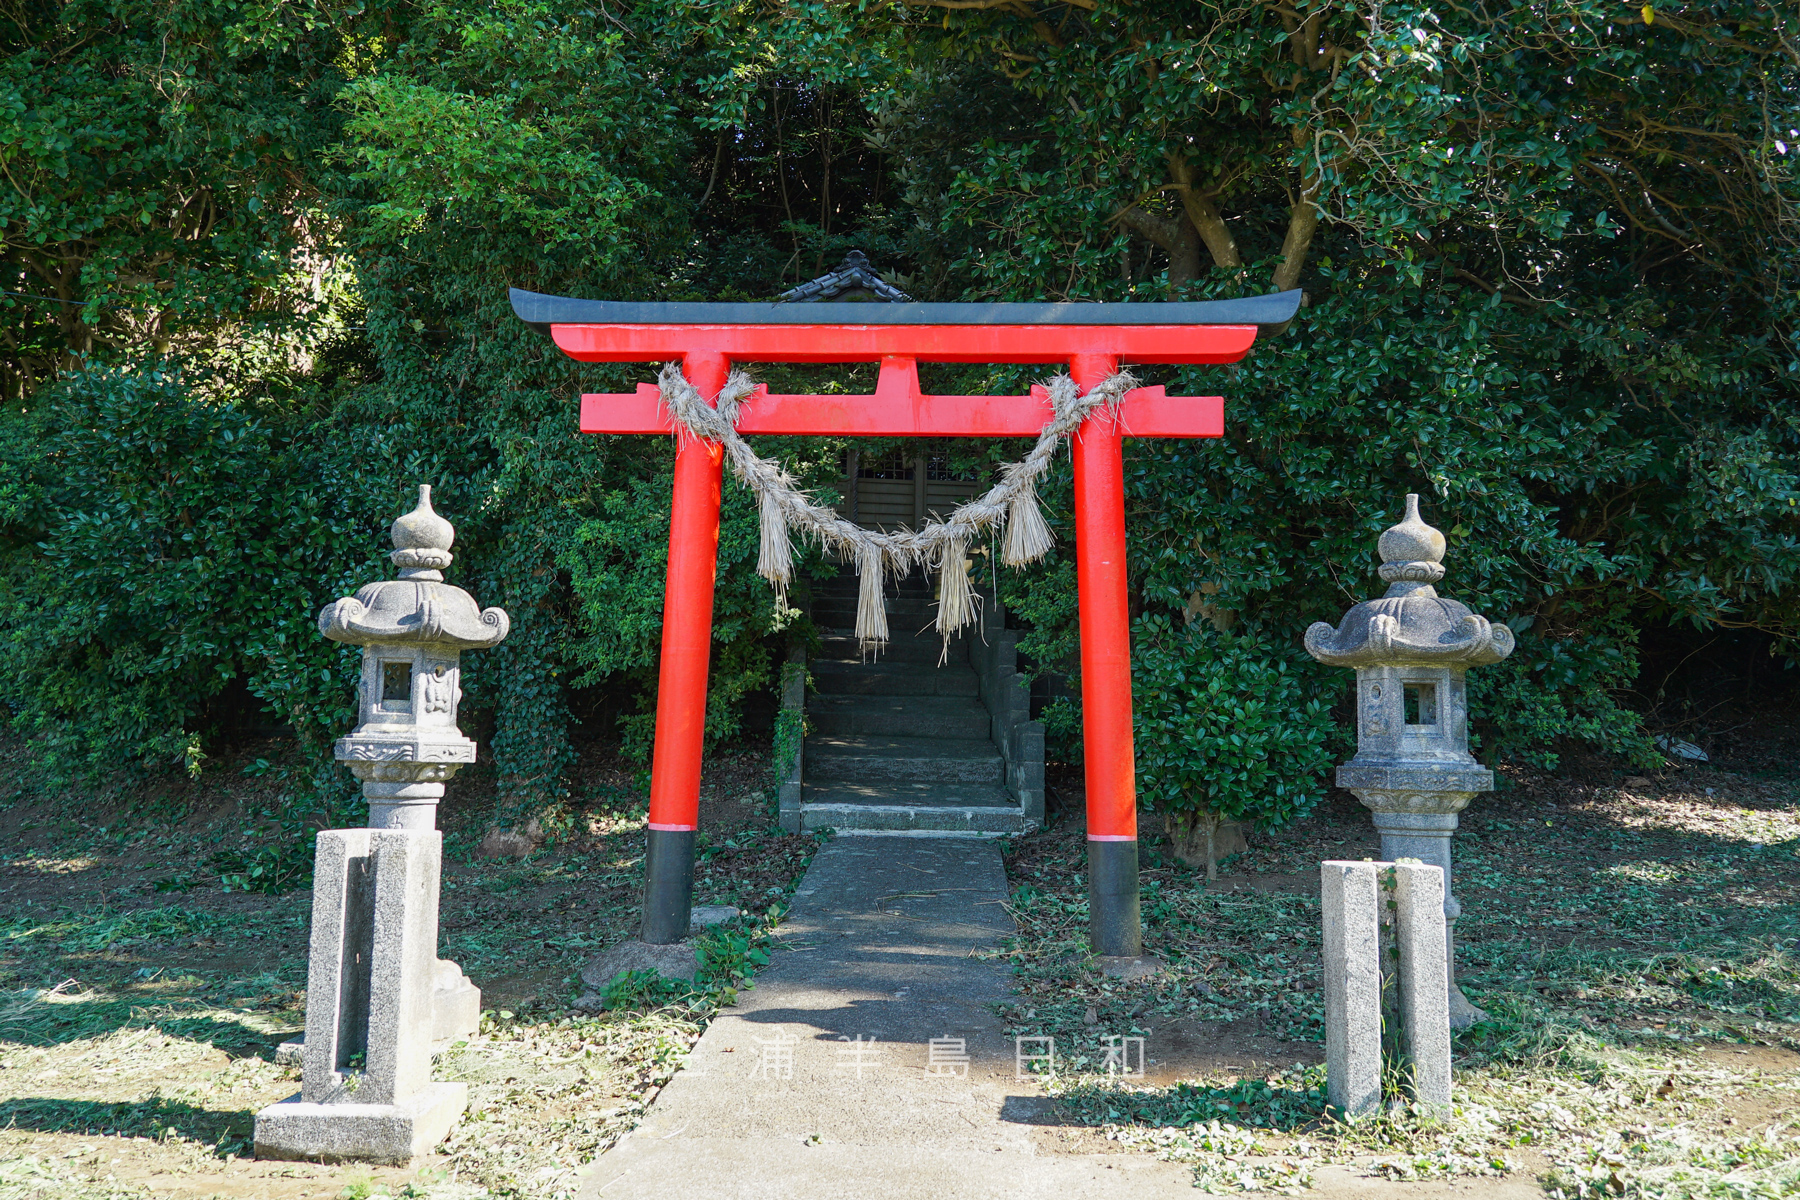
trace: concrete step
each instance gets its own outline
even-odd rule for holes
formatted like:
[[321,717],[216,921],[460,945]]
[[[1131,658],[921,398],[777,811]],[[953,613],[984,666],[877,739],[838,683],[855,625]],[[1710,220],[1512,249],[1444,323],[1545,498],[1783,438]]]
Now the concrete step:
[[[897,598],[889,595],[883,606],[891,625],[915,628],[927,623],[935,617],[937,606],[935,595]],[[819,626],[842,628],[853,627],[860,604],[855,596],[841,597],[822,597],[814,596],[808,611]]]
[[970,807],[1018,808],[1017,800],[1003,787],[991,784],[895,782],[880,784],[832,784],[808,785],[803,791],[803,803],[886,807],[890,806],[964,808]]
[[992,720],[981,702],[966,697],[940,696],[814,695],[807,702],[808,724],[820,734],[860,734],[919,737],[979,739],[989,734]]
[[816,784],[883,784],[895,782],[980,784],[1002,785],[1005,780],[1004,761],[990,739],[860,735],[819,733],[806,737],[804,747],[805,777]]
[[[935,627],[935,608],[927,612],[916,614],[896,614],[890,611],[887,618],[890,638],[896,640],[911,637],[927,637],[942,640]],[[823,633],[852,636],[856,627],[856,617],[853,609],[830,612],[814,608],[812,615],[815,626]]]
[[812,617],[826,634],[808,664],[814,683],[806,704],[810,730],[804,747],[805,783],[800,806],[801,828],[880,835],[980,837],[1019,833],[1028,827],[1022,808],[1005,789],[1005,762],[990,739],[991,717],[979,699],[979,678],[970,665],[967,635],[952,640],[945,663],[943,641],[930,626],[937,612],[931,579],[916,571],[900,588],[889,582],[884,603],[893,638],[877,657],[867,659],[853,634],[857,599],[856,579],[843,576],[813,594]]
[[[883,591],[886,598],[929,598],[935,594],[936,577],[927,575],[916,568],[902,579],[884,578]],[[815,599],[847,599],[854,602],[860,593],[860,581],[854,570],[846,569],[834,579],[814,584],[812,593]]]
[[[807,788],[801,808],[802,829],[833,829],[843,832],[932,833],[951,834],[1009,834],[1027,831],[1027,823],[1022,809],[1000,789],[982,789],[981,794],[966,797],[974,803],[957,803],[953,797],[956,789],[944,789],[938,794],[879,794],[879,789]],[[1004,799],[1004,803],[994,801],[994,792]]]
[[[912,630],[890,626],[890,632],[895,636],[878,653],[865,660],[858,640],[848,631],[826,631],[822,637],[820,651],[813,661],[830,660],[853,663],[869,661],[937,664],[943,652],[942,638],[928,632],[925,636],[912,636]],[[965,637],[956,637],[950,642],[947,665],[968,665],[968,651]]]
[[976,697],[979,693],[979,678],[972,668],[963,663],[951,662],[940,668],[933,663],[897,662],[885,660],[869,663],[847,662],[836,660],[814,660],[809,665],[817,695],[957,696]]

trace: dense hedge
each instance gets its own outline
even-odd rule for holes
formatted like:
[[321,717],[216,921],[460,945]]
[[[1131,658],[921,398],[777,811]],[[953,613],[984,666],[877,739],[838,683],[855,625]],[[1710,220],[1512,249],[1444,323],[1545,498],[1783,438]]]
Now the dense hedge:
[[[1448,589],[1520,635],[1514,658],[1473,676],[1482,753],[1548,762],[1570,741],[1641,757],[1650,752],[1636,714],[1620,703],[1647,622],[1764,629],[1790,658],[1800,626],[1800,366],[1793,271],[1800,84],[1792,15],[1744,0],[1666,12],[1578,1],[1443,13],[1420,5],[1047,2],[990,8],[800,4],[773,10],[672,5],[321,3],[303,9],[123,0],[12,16],[0,95],[8,401],[0,425],[0,708],[59,780],[129,766],[200,769],[230,698],[246,692],[295,729],[323,791],[344,786],[324,755],[349,718],[353,653],[319,640],[310,622],[320,605],[385,570],[381,530],[427,479],[460,529],[456,579],[514,614],[514,635],[471,665],[469,702],[499,767],[503,820],[567,796],[572,696],[594,687],[634,696],[620,732],[644,745],[660,618],[670,448],[661,439],[578,437],[574,396],[644,378],[646,369],[579,367],[509,316],[506,286],[602,297],[731,298],[771,295],[860,245],[921,298],[1156,299],[1305,287],[1302,316],[1236,368],[1147,369],[1148,379],[1230,398],[1228,436],[1209,443],[1128,442],[1127,477],[1146,795],[1168,808],[1285,820],[1317,799],[1328,713],[1344,681],[1295,655],[1300,630],[1375,592],[1373,540],[1414,490],[1450,540]],[[728,485],[709,732],[728,737],[783,639],[806,633],[753,576],[755,520],[744,495]],[[1068,557],[1003,582],[1039,662],[1067,662],[1076,636]],[[818,438],[776,447],[813,484],[829,486],[841,444]],[[775,384],[866,389],[868,368],[765,369]],[[936,389],[1019,387],[1026,372],[943,367]],[[1239,754],[1201,744],[1227,710],[1258,729]],[[1258,759],[1298,753],[1297,779],[1271,784]],[[1068,533],[1066,463],[1046,500]],[[968,443],[957,455],[990,462],[1014,447]]]

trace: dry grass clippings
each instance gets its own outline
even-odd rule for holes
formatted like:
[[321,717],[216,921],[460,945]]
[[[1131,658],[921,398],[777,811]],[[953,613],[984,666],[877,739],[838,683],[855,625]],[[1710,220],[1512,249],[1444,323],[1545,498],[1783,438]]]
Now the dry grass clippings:
[[[1044,1080],[1068,1121],[1097,1128],[1111,1141],[1192,1165],[1196,1184],[1208,1191],[1304,1192],[1327,1162],[1393,1181],[1532,1173],[1557,1200],[1615,1197],[1784,1197],[1800,1195],[1800,1144],[1792,1124],[1800,1103],[1800,790],[1792,779],[1682,771],[1624,789],[1530,776],[1472,806],[1455,841],[1459,982],[1491,1018],[1456,1037],[1456,1109],[1447,1117],[1398,1104],[1378,1118],[1344,1125],[1326,1111],[1323,1067],[1317,864],[1324,859],[1375,857],[1379,845],[1360,806],[1342,793],[1306,822],[1260,837],[1213,882],[1146,844],[1142,903],[1146,948],[1167,964],[1161,975],[1126,982],[1104,976],[1087,953],[1085,846],[1073,822],[1018,841],[1007,855],[1018,934],[1001,952],[1014,969],[1015,997],[1003,1009],[1011,1034],[1055,1038],[1056,1074]],[[1142,1081],[1116,1075],[1119,1037],[1144,1037],[1150,1067]],[[1223,1061],[1249,1046],[1259,1058],[1254,1069]]]
[[582,815],[579,834],[522,860],[478,860],[479,821],[448,812],[441,912],[443,949],[485,990],[482,1034],[441,1054],[435,1074],[471,1084],[470,1112],[435,1156],[410,1171],[249,1160],[254,1113],[298,1090],[298,1070],[275,1063],[275,1047],[302,1029],[310,892],[303,887],[276,895],[232,890],[198,872],[157,890],[177,864],[199,862],[247,825],[227,803],[192,803],[186,823],[93,817],[48,804],[0,809],[9,838],[0,867],[0,1200],[112,1200],[126,1197],[367,1198],[573,1197],[581,1168],[635,1125],[733,988],[744,984],[818,841],[769,828],[770,811],[738,802],[767,780],[767,759],[739,753],[708,769],[709,786],[726,794],[733,819],[702,839],[695,902],[737,905],[746,917],[714,935],[718,977],[699,990],[674,989],[648,1006],[592,1015],[569,1011],[586,958],[634,931],[642,885],[643,812],[630,798]]

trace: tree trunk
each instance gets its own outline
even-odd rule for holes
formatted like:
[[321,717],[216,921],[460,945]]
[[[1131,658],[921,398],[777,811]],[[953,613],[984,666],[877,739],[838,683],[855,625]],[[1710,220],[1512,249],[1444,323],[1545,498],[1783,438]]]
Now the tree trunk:
[[1226,268],[1237,268],[1242,265],[1241,256],[1228,226],[1211,199],[1197,188],[1193,170],[1184,155],[1177,152],[1169,155],[1167,159],[1171,178],[1189,221],[1194,227],[1216,266]]
[[1165,817],[1167,833],[1177,857],[1188,866],[1205,866],[1207,880],[1217,879],[1218,858],[1248,850],[1244,827],[1237,821],[1227,819],[1203,808],[1166,813]]
[[1201,265],[1201,238],[1187,216],[1162,216],[1133,205],[1118,216],[1119,221],[1169,254],[1169,281],[1172,292],[1199,277]]
[[[1298,286],[1318,223],[1318,210],[1314,203],[1322,182],[1315,167],[1303,171],[1300,192],[1290,210],[1290,219],[1281,250],[1282,262],[1275,270],[1273,284],[1276,291],[1285,291]],[[1295,146],[1303,146],[1312,136],[1311,131],[1301,128],[1294,131]]]
[[1281,249],[1283,260],[1274,272],[1273,287],[1276,292],[1290,290],[1298,285],[1318,222],[1318,211],[1307,198],[1316,192],[1316,184],[1291,210],[1289,225]]

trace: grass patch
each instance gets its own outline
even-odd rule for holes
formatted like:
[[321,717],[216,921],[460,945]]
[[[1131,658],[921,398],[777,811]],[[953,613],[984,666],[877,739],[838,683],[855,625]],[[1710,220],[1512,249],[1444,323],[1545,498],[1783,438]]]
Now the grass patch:
[[[1800,1095],[1800,797],[1790,781],[1746,780],[1714,771],[1697,787],[1678,775],[1649,797],[1609,788],[1522,788],[1480,801],[1456,838],[1459,982],[1490,1018],[1456,1037],[1456,1108],[1448,1117],[1412,1109],[1392,1081],[1390,1111],[1352,1124],[1335,1120],[1324,1104],[1317,864],[1325,858],[1372,858],[1379,851],[1366,814],[1351,802],[1262,839],[1217,884],[1147,849],[1142,903],[1146,948],[1167,964],[1161,975],[1128,982],[1105,977],[1088,955],[1084,847],[1076,830],[1050,831],[1015,842],[1007,855],[1018,934],[1000,952],[1013,963],[1016,996],[1001,1009],[1011,1034],[1055,1038],[1056,1072],[1044,1080],[1066,1118],[1115,1142],[1192,1166],[1196,1185],[1212,1191],[1304,1192],[1327,1163],[1394,1181],[1530,1173],[1557,1199],[1800,1196],[1800,1145],[1791,1126]],[[1255,1041],[1266,1064],[1252,1073],[1164,1061],[1161,1079],[1139,1081],[1106,1073],[1109,1037],[1144,1036],[1149,1053],[1210,1031],[1225,1043]]]
[[[440,910],[442,954],[457,961],[485,993],[482,1036],[441,1054],[435,1076],[471,1084],[471,1111],[436,1157],[415,1170],[248,1162],[254,1112],[299,1090],[299,1071],[274,1063],[275,1046],[302,1028],[310,891],[302,887],[277,895],[233,880],[227,890],[214,871],[280,857],[272,888],[291,883],[292,831],[271,820],[254,833],[239,815],[207,827],[138,826],[108,817],[105,827],[58,809],[13,822],[16,839],[2,863],[11,890],[0,892],[0,1200],[108,1200],[167,1195],[174,1180],[184,1194],[255,1195],[261,1200],[333,1197],[573,1198],[580,1168],[635,1125],[722,1003],[729,1003],[766,959],[770,933],[818,842],[760,826],[769,814],[733,803],[741,828],[719,821],[701,849],[695,902],[735,904],[748,915],[703,937],[704,969],[696,985],[622,988],[611,1011],[590,1015],[569,1011],[586,959],[635,932],[642,887],[643,809],[583,814],[571,838],[520,861],[475,858],[480,829],[459,827],[451,809]],[[159,887],[177,866],[228,853],[211,871],[192,872],[177,894]],[[753,776],[755,762],[741,756],[730,765],[737,776]]]
[[91,910],[38,917],[15,917],[0,923],[0,942],[10,954],[54,949],[66,955],[108,950],[116,946],[138,946],[198,937],[225,938],[242,934],[256,919],[241,913],[220,913],[180,906],[124,911]]

